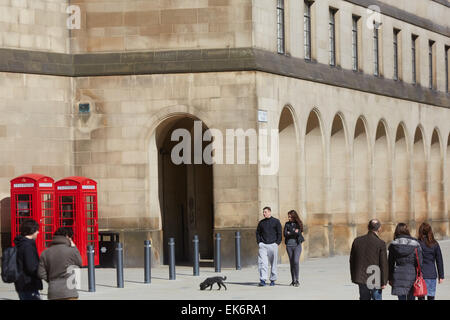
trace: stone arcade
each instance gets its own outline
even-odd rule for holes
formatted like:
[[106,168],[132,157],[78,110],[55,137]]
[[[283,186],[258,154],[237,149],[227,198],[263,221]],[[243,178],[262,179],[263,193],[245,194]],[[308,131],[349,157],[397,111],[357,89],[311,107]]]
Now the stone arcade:
[[[176,237],[178,263],[190,262],[193,234],[199,234],[201,259],[213,259],[213,233],[221,232],[224,266],[232,266],[234,262],[234,231],[242,232],[242,265],[256,264],[257,251],[254,232],[264,206],[271,206],[274,215],[286,222],[288,209],[297,209],[306,225],[304,258],[348,253],[354,237],[364,233],[369,218],[378,217],[384,225],[383,239],[390,241],[396,222],[408,222],[415,233],[419,222],[430,221],[439,239],[449,236],[450,192],[450,108],[448,70],[450,4],[444,0],[391,1],[335,0],[306,1],[240,0],[153,1],[131,0],[13,0],[0,2],[0,202],[1,247],[9,246],[9,180],[28,171],[48,175],[56,180],[71,175],[87,176],[98,182],[100,229],[119,232],[124,248],[126,266],[143,266],[143,240],[152,239],[153,263],[164,264],[168,237]],[[226,129],[279,130],[279,171],[273,175],[262,175],[260,163],[232,164],[188,164],[176,166],[170,161],[171,133],[180,128],[192,132],[195,119],[203,122],[203,131],[213,127],[225,134]],[[368,5],[378,6],[382,23],[379,29],[367,27],[372,15]],[[79,19],[79,29],[68,29],[67,19]],[[69,5],[80,8],[78,15],[65,13]],[[258,121],[258,110],[267,112],[267,121]],[[281,259],[286,262],[285,250],[280,247]]]

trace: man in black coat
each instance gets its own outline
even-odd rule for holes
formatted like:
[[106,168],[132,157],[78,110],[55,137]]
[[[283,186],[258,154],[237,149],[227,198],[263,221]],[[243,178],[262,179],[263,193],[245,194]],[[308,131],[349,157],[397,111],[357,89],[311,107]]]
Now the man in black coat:
[[35,241],[39,232],[39,224],[35,221],[31,219],[27,219],[22,222],[20,226],[20,234],[14,240],[15,245],[17,248],[17,265],[20,276],[18,280],[15,283],[15,288],[19,296],[20,300],[40,300],[40,295],[39,290],[43,290],[43,285],[41,280],[38,275],[39,257]]
[[389,273],[386,243],[378,237],[381,230],[381,223],[376,219],[372,219],[368,225],[368,233],[355,239],[352,245],[350,256],[350,269],[352,282],[359,285],[360,300],[382,300],[382,291],[387,285]]

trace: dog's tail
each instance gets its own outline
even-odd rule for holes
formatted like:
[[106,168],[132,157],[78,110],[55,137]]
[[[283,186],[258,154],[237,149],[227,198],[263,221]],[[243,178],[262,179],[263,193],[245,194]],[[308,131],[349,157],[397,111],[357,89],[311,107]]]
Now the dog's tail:
[[225,276],[221,278],[224,280],[226,280],[228,278]]

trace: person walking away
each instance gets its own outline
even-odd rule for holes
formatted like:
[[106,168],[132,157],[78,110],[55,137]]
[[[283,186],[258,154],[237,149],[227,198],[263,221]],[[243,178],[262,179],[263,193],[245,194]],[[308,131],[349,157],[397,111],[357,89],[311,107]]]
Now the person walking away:
[[386,243],[378,237],[381,232],[381,225],[380,221],[376,219],[371,219],[368,224],[368,233],[355,239],[352,244],[349,261],[351,278],[352,282],[358,285],[359,289],[360,300],[382,300],[382,290],[386,287],[388,279],[388,265]]
[[[422,272],[427,288],[427,300],[434,300],[436,295],[436,291],[437,279],[439,279],[439,284],[443,283],[444,279],[444,270],[443,259],[439,243],[435,240],[432,228],[428,223],[422,223],[418,232],[418,239],[422,250],[423,258],[423,267]],[[419,297],[419,300],[425,300],[425,297]]]
[[278,248],[282,240],[282,235],[281,224],[279,220],[271,216],[271,208],[266,206],[263,210],[264,219],[259,222],[256,231],[256,240],[259,247],[258,256],[258,266],[260,278],[259,286],[265,286],[268,275],[269,263],[271,264],[270,286],[274,286],[277,279],[277,270]]
[[300,257],[302,250],[302,243],[304,239],[302,235],[303,229],[303,224],[296,211],[291,209],[288,213],[288,222],[285,223],[284,230],[283,234],[284,234],[287,253],[289,258],[292,281],[290,285],[292,286],[299,287],[299,263]]
[[17,266],[19,274],[18,280],[14,283],[16,292],[17,292],[20,300],[39,300],[41,299],[39,291],[43,289],[43,285],[41,280],[38,276],[39,257],[35,241],[39,233],[39,225],[34,219],[24,219],[19,228],[20,234],[15,237],[14,243],[17,248]]
[[49,283],[48,292],[48,300],[74,300],[78,299],[78,293],[76,286],[73,282],[73,271],[82,266],[82,259],[79,251],[76,247],[72,240],[73,232],[71,228],[61,227],[54,234],[50,247],[42,252],[39,264],[39,277]]
[[422,250],[418,240],[411,236],[408,227],[405,223],[399,223],[396,227],[394,234],[394,239],[389,246],[388,250],[389,276],[389,283],[392,287],[392,295],[397,295],[399,300],[415,300],[413,287],[417,274],[416,270],[417,266],[417,262],[416,251],[418,256],[420,267],[423,271],[423,263]]

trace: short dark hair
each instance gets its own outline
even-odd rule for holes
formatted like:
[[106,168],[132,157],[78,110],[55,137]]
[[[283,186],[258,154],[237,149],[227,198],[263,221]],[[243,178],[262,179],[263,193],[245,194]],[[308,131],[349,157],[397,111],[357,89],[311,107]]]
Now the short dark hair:
[[32,219],[24,219],[20,225],[19,230],[21,235],[23,236],[27,236],[32,235],[37,231],[39,230],[39,223]]
[[271,211],[271,208],[267,206],[263,208],[263,211],[267,209],[267,210]]
[[376,219],[373,219],[369,221],[368,226],[368,230],[371,231],[378,231],[380,229],[381,225],[380,221]]
[[68,227],[59,227],[54,234],[54,236],[66,236],[70,238],[74,237],[73,236],[73,232],[72,228]]

